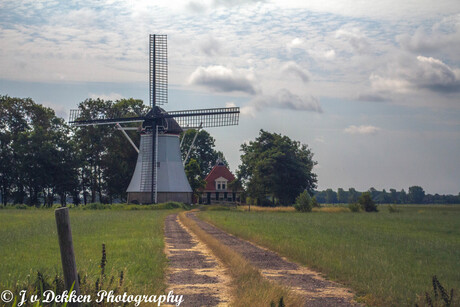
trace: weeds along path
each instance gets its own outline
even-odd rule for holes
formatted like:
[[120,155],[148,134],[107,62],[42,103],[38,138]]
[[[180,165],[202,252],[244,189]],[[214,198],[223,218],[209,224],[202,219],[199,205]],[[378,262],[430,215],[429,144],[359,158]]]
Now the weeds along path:
[[195,221],[197,225],[207,233],[211,235],[230,248],[240,254],[254,266],[261,271],[264,276],[289,288],[304,298],[305,306],[358,306],[353,300],[353,293],[349,290],[336,283],[326,280],[317,273],[290,261],[269,250],[229,234],[217,228],[212,225],[197,218],[195,212],[190,212],[185,215]]
[[230,299],[230,284],[231,280],[224,267],[214,255],[210,251],[207,246],[198,240],[194,234],[187,230],[178,219],[177,213],[166,217],[165,222],[165,252],[169,260],[169,268],[167,274],[168,292],[172,290],[175,295],[184,295],[184,299],[183,306],[228,306]]

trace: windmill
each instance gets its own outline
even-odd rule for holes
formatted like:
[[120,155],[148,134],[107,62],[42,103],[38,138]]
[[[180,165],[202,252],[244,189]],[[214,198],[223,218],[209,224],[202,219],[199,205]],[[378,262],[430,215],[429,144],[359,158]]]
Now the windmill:
[[[184,128],[201,128],[237,125],[239,118],[239,107],[201,109],[173,111],[166,111],[159,106],[168,103],[168,74],[167,51],[167,35],[150,35],[149,48],[149,112],[131,117],[121,116],[105,111],[95,114],[87,114],[79,109],[70,111],[69,124],[73,126],[113,125],[120,129],[138,152],[138,158],[132,178],[127,190],[128,194],[128,202],[153,203],[168,201],[179,201],[191,204],[192,191],[186,177],[181,157],[179,143],[179,136]],[[139,150],[123,130],[137,129],[133,127],[124,127],[120,125],[128,123],[142,123],[140,143]]]

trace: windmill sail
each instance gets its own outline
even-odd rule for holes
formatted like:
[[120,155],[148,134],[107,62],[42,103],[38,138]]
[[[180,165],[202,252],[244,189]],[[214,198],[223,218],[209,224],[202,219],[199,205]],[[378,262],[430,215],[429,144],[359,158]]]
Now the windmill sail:
[[196,128],[201,126],[202,128],[213,127],[229,126],[234,125],[238,125],[239,117],[239,107],[234,107],[230,108],[223,108],[201,109],[191,110],[173,111],[169,112],[163,117],[168,118],[174,118],[179,125],[184,128]]
[[165,104],[168,100],[168,71],[167,48],[167,35],[154,35],[150,35],[149,56],[149,76],[150,106],[152,107]]
[[166,111],[158,106],[168,103],[168,74],[167,35],[150,35],[149,48],[149,111],[142,114],[133,113],[127,114],[118,114],[116,110],[110,108],[90,111],[83,109],[71,110],[69,124],[73,126],[105,125],[112,124],[142,122],[141,138],[140,139],[138,160],[128,190],[128,202],[149,203],[155,203],[159,201],[177,201],[188,203],[192,202],[192,191],[186,177],[180,152],[179,136],[183,128],[202,128],[238,125],[240,111],[238,107],[171,111]]
[[69,120],[68,123],[72,126],[79,126],[100,125],[104,125],[122,123],[144,122],[146,116],[132,116],[126,115],[122,116],[119,114],[111,114],[110,116],[105,112],[97,112],[89,113],[86,111],[79,109],[70,110]]

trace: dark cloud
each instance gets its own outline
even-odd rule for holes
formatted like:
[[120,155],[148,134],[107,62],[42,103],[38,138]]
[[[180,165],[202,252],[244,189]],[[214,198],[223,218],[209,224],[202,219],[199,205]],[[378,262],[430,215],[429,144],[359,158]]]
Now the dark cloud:
[[210,66],[208,67],[198,67],[191,75],[189,81],[191,84],[204,86],[216,92],[243,92],[249,94],[256,94],[256,91],[253,80],[250,74],[246,74],[232,70],[232,69],[222,66]]

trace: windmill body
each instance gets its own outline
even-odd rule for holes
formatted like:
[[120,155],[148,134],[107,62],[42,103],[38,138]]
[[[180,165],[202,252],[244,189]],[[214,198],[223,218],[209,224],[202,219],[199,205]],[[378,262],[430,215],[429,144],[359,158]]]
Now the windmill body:
[[[192,190],[187,179],[182,163],[181,155],[179,145],[179,135],[171,134],[159,134],[157,138],[158,142],[157,161],[157,202],[176,201],[186,203],[191,203],[192,199]],[[140,140],[139,154],[133,176],[127,190],[128,196],[128,203],[149,203],[151,199],[152,171],[152,157],[151,153],[153,136],[152,134],[142,134]]]
[[119,130],[122,124],[137,123],[142,123],[139,153],[133,176],[127,190],[129,203],[153,203],[171,201],[177,201],[190,204],[192,200],[192,191],[186,177],[181,157],[179,136],[182,131],[181,127],[194,128],[218,127],[223,126],[237,125],[239,118],[239,107],[171,111],[166,111],[158,106],[167,103],[167,43],[165,35],[150,35],[149,79],[150,93],[150,111],[146,114],[127,115],[123,113],[119,116],[112,114],[111,110],[104,110],[97,114],[91,114],[81,109],[71,110],[69,122],[73,126],[106,125],[116,125]]

